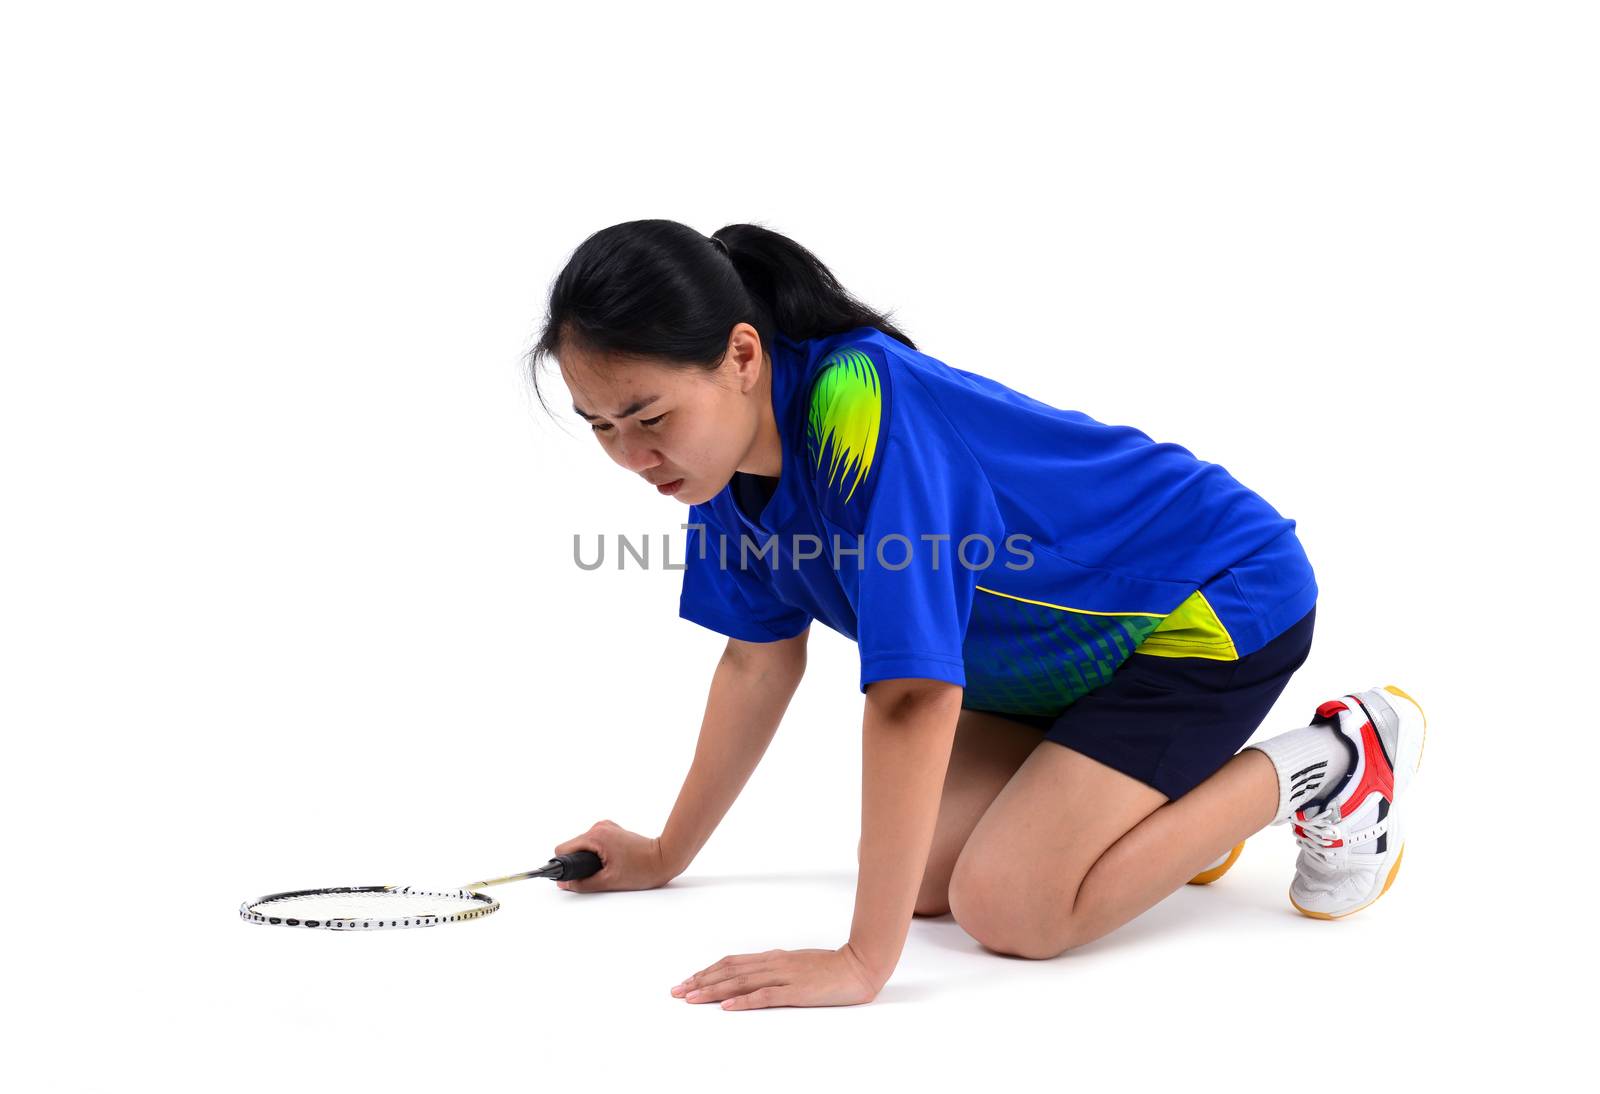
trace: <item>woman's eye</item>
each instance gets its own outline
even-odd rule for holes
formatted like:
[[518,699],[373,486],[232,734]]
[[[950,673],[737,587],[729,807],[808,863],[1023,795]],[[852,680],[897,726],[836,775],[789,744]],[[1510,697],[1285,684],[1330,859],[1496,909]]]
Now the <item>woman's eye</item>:
[[[640,424],[645,426],[652,427],[660,423],[667,416],[663,414],[650,419],[641,419]],[[610,431],[613,427],[608,423],[591,423],[591,430],[597,433]]]

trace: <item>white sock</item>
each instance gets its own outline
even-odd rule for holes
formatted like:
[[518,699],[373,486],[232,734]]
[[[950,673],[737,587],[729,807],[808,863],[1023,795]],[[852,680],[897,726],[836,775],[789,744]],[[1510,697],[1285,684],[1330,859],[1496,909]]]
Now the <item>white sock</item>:
[[1272,825],[1284,824],[1298,810],[1314,800],[1320,791],[1323,797],[1332,792],[1350,769],[1355,759],[1355,746],[1331,725],[1317,724],[1289,731],[1247,747],[1262,751],[1273,763],[1278,775],[1279,799]]

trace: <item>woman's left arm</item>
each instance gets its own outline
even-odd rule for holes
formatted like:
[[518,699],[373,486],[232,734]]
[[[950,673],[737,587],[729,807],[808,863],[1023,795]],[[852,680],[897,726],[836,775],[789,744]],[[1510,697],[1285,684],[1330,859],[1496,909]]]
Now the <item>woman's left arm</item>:
[[882,680],[868,685],[863,728],[861,846],[855,910],[848,947],[869,968],[876,990],[887,982],[901,955],[930,853],[963,692],[959,686],[935,679]]
[[761,953],[728,956],[685,980],[671,991],[693,1003],[720,1001],[725,1009],[753,1009],[772,1006],[847,1005],[872,1001],[889,978],[902,952],[933,840],[943,784],[959,716],[962,690],[958,685],[927,679],[881,680],[868,685],[863,724],[862,833],[856,903],[849,941],[839,949],[771,950]]

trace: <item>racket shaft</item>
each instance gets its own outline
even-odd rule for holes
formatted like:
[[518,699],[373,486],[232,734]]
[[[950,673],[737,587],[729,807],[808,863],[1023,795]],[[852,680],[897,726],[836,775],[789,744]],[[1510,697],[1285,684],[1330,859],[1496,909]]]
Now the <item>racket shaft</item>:
[[477,882],[463,887],[469,890],[475,890],[486,887],[530,878],[543,877],[553,880],[572,880],[591,876],[598,871],[603,865],[597,854],[587,851],[577,851],[554,857],[544,866],[534,870]]

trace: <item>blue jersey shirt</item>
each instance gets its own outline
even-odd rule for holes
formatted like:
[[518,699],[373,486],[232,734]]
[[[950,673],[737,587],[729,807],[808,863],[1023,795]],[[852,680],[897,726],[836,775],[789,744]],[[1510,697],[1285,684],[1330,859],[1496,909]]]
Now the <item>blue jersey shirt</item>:
[[742,473],[716,496],[690,508],[679,615],[725,635],[756,642],[793,638],[815,619],[859,643],[861,688],[886,678],[931,678],[964,686],[963,706],[1009,713],[1054,715],[1102,684],[1133,653],[1232,661],[1258,649],[1305,615],[1318,598],[1314,574],[1290,521],[1216,465],[1131,427],[1104,424],[1080,412],[1051,407],[988,378],[948,366],[871,327],[801,342],[780,336],[771,347],[773,407],[781,439],[782,463],[775,490],[753,516],[738,504],[733,487],[750,485]]

